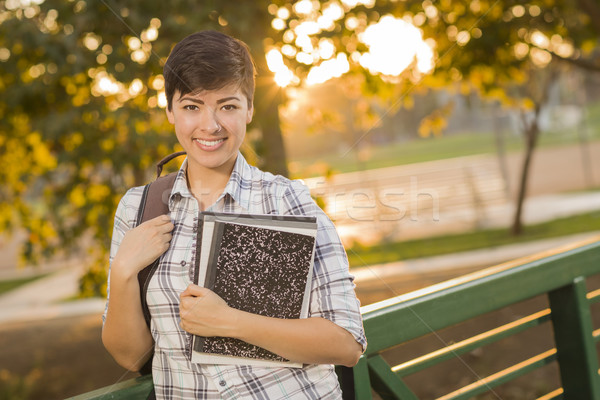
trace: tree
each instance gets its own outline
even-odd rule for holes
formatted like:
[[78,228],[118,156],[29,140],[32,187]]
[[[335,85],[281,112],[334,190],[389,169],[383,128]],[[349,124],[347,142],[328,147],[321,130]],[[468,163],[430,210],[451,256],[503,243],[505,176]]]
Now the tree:
[[[430,88],[452,88],[465,93],[474,89],[486,97],[532,112],[536,102],[511,88],[527,82],[554,59],[592,68],[598,65],[598,10],[596,1],[531,0],[527,2],[478,0],[467,3],[456,0],[424,1],[358,0],[247,2],[174,0],[170,2],[112,1],[6,0],[0,4],[0,91],[4,100],[0,105],[0,175],[5,183],[0,190],[0,230],[25,229],[28,239],[23,254],[30,260],[76,249],[81,237],[87,234],[95,245],[95,271],[104,271],[114,209],[125,188],[146,182],[153,163],[178,147],[164,116],[162,65],[173,43],[199,29],[219,29],[242,39],[252,48],[258,69],[255,127],[263,136],[247,154],[272,165],[271,171],[286,173],[278,110],[286,95],[275,83],[298,85],[344,74],[362,77],[361,93],[387,102],[386,110],[410,105],[410,94]],[[416,56],[400,69],[383,70],[363,56],[375,53],[377,45],[363,36],[371,24],[389,22],[392,17],[405,20],[406,32],[411,32],[408,23],[418,27],[428,44],[414,51],[431,52],[435,68],[431,69]],[[355,140],[355,146],[369,134],[369,128]],[[399,37],[394,39],[404,46],[412,42]],[[431,126],[439,126],[441,120],[435,115]]]
[[[320,3],[302,0],[277,13],[283,38],[277,44],[291,70],[308,78],[315,67],[312,62],[304,62],[307,53],[318,61],[321,44],[329,41],[336,50],[330,60],[342,54],[349,60],[349,73],[367,74],[363,91],[388,98],[391,108],[405,103],[411,92],[429,88],[443,88],[457,90],[465,94],[475,91],[489,100],[498,101],[505,107],[517,108],[525,116],[522,131],[525,144],[525,153],[517,197],[512,232],[518,235],[522,229],[522,207],[526,194],[529,170],[539,134],[538,117],[547,97],[548,83],[539,82],[546,76],[553,75],[558,61],[595,71],[600,70],[600,52],[597,47],[600,34],[600,4],[591,0],[570,2],[558,0],[530,0],[525,2],[508,0],[476,0],[469,2],[455,0],[425,1],[361,0]],[[431,44],[435,49],[435,66],[431,72],[417,68],[420,61],[417,56],[400,72],[386,73],[383,68],[374,75],[368,72],[368,57],[376,46],[369,46],[365,39],[368,28],[390,17],[395,17],[398,24],[407,21],[420,28],[424,38],[434,39]],[[426,133],[443,127],[443,110],[436,112],[424,120],[422,131]],[[398,37],[396,47],[388,50],[391,54],[402,52],[407,43]],[[369,135],[367,130],[360,140]]]
[[127,5],[109,0],[97,2],[29,1],[8,0],[0,3],[0,89],[3,101],[0,105],[0,176],[4,184],[0,190],[0,232],[24,230],[27,235],[22,257],[33,262],[58,253],[69,253],[77,250],[83,236],[94,250],[91,271],[83,283],[90,286],[88,293],[98,293],[105,279],[106,254],[109,247],[113,213],[126,188],[148,182],[154,162],[180,148],[164,114],[162,67],[172,45],[187,35],[200,29],[217,29],[241,38],[251,46],[259,73],[257,84],[255,128],[262,132],[262,141],[256,146],[258,153],[249,146],[243,150],[273,173],[287,173],[278,117],[278,106],[284,98],[265,62],[264,39],[273,34],[266,1],[236,3],[216,1],[195,2],[191,1],[155,2],[129,1]]

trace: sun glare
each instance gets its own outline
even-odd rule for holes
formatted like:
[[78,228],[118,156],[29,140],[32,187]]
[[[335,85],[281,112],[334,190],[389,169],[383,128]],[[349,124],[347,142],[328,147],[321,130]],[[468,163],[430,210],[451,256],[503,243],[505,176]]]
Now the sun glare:
[[388,15],[383,17],[376,23],[369,26],[360,36],[361,41],[367,45],[369,50],[360,57],[360,64],[372,73],[379,73],[390,76],[398,76],[416,60],[416,67],[422,73],[428,73],[433,67],[433,51],[431,47],[423,38],[420,30],[406,21]]
[[99,96],[100,95],[107,96],[116,94],[123,89],[122,84],[116,80],[113,76],[106,73],[107,72],[102,71],[95,76],[94,83],[92,87],[92,94]]
[[293,73],[284,63],[282,55],[279,50],[275,49],[271,49],[266,55],[266,59],[269,70],[275,73],[274,79],[277,85],[284,87],[295,81],[297,79]]
[[330,59],[323,62],[319,65],[311,68],[308,74],[306,81],[307,85],[312,85],[326,82],[326,81],[335,77],[339,77],[349,71],[350,66],[347,57],[345,53],[339,53],[336,58]]
[[[284,87],[294,83],[299,83],[300,79],[285,64],[283,55],[310,67],[306,80],[307,85],[318,84],[342,75],[350,70],[349,58],[373,74],[394,77],[401,75],[406,69],[412,66],[417,74],[430,72],[433,68],[435,41],[431,39],[423,40],[422,31],[406,19],[399,19],[389,15],[384,16],[374,23],[357,33],[359,41],[365,44],[368,50],[362,53],[355,50],[348,54],[339,50],[333,40],[325,37],[318,39],[315,35],[334,26],[336,21],[342,18],[345,11],[339,3],[331,2],[323,6],[322,15],[318,16],[319,3],[308,0],[299,0],[293,7],[296,14],[304,16],[304,20],[292,20],[289,24],[289,28],[283,35],[284,43],[280,49],[275,48],[269,51],[266,56],[268,67],[275,75],[274,79],[279,86]],[[371,4],[371,0],[348,0],[343,3],[347,9],[360,3],[367,7]],[[277,10],[273,9],[273,13],[281,14],[282,25],[274,28],[282,30],[286,24],[283,20],[289,17],[286,7]],[[457,40],[460,45],[465,45],[470,39],[469,32],[457,32]],[[361,22],[350,17],[345,22],[348,29],[353,30],[358,28]]]

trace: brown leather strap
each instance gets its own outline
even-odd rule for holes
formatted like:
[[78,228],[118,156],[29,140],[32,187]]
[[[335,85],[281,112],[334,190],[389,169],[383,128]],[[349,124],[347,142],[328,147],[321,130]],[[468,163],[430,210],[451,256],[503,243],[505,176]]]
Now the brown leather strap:
[[149,184],[146,202],[143,211],[142,217],[140,222],[143,222],[164,214],[168,214],[169,210],[168,205],[169,197],[177,175],[177,171],[172,173],[158,178],[153,182]]
[[[140,206],[141,217],[138,213],[138,222],[142,223],[156,217],[169,213],[168,202],[169,198],[177,173],[175,172],[159,178],[150,184],[146,185]],[[142,308],[147,323],[150,328],[150,316],[146,300],[147,287],[150,279],[155,269],[158,265],[158,259],[138,272],[138,280],[140,287],[140,292]]]
[[184,155],[187,153],[184,151],[179,151],[181,152],[176,152],[169,155],[165,157],[160,161],[157,164],[157,179],[159,178],[162,172],[162,169],[164,165],[173,159],[182,155]]
[[[179,152],[166,157],[157,164],[157,179],[145,186],[138,212],[136,226],[146,221],[161,215],[169,213],[168,201],[178,172],[171,173],[163,177],[159,177],[162,170],[163,165],[174,158],[186,152]],[[148,306],[146,302],[146,295],[150,279],[154,273],[158,266],[159,258],[139,272],[137,277],[140,288],[140,297],[143,314],[147,325],[150,329],[151,323],[151,317]],[[151,355],[147,362],[140,368],[140,373],[143,375],[152,373],[152,365],[153,355]],[[148,398],[151,399],[155,398],[153,390]]]

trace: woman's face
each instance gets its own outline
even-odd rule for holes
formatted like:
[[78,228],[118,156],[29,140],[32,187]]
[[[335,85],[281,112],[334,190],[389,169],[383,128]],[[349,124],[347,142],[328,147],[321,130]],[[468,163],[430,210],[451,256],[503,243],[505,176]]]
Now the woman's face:
[[168,120],[174,127],[179,142],[187,153],[188,161],[188,167],[200,171],[213,170],[230,173],[233,167],[240,147],[244,139],[246,131],[246,125],[251,122],[253,109],[248,104],[247,98],[237,86],[231,85],[215,90],[207,90],[192,94],[181,95],[178,91],[173,95],[172,109],[167,111]]

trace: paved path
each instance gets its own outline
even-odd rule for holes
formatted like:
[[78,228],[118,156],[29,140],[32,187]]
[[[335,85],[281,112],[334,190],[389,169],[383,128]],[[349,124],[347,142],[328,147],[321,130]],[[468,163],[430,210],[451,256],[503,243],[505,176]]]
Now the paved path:
[[[357,239],[365,244],[383,240],[405,240],[491,227],[506,227],[511,224],[514,211],[514,200],[522,162],[522,155],[519,151],[506,155],[504,175],[497,156],[492,154],[463,157],[335,175],[327,181],[323,178],[313,178],[305,180],[313,195],[324,199],[326,212],[333,217],[346,245]],[[590,143],[587,149],[590,160],[588,168],[584,168],[582,150],[579,145],[540,148],[535,152],[531,167],[524,216],[526,224],[547,219],[547,213],[565,216],[600,208],[600,194],[572,193],[600,187],[600,141]],[[560,202],[561,210],[550,209]]]
[[67,264],[62,268],[51,272],[46,276],[30,283],[19,287],[0,296],[0,323],[22,321],[29,321],[59,317],[81,315],[100,312],[104,309],[105,300],[96,298],[92,299],[74,300],[78,292],[78,281],[83,272],[82,268],[72,264]]
[[353,269],[353,273],[358,283],[365,283],[375,281],[384,281],[391,277],[397,278],[406,275],[412,275],[420,273],[428,273],[439,272],[461,268],[487,268],[511,260],[542,252],[565,245],[582,241],[596,236],[600,241],[600,231],[592,232],[516,244],[507,245],[450,254],[375,265]]
[[[377,242],[382,236],[387,240],[398,241],[424,238],[439,235],[453,234],[472,231],[476,229],[507,228],[512,224],[514,209],[514,204],[505,202],[497,204],[491,204],[483,208],[478,209],[469,207],[445,210],[441,208],[437,216],[430,212],[407,216],[401,220],[379,221],[366,220],[350,221],[336,221],[336,226],[347,248],[357,239],[364,243]],[[600,191],[573,193],[549,194],[527,198],[524,205],[523,220],[525,224],[535,224],[585,213],[600,210]]]

